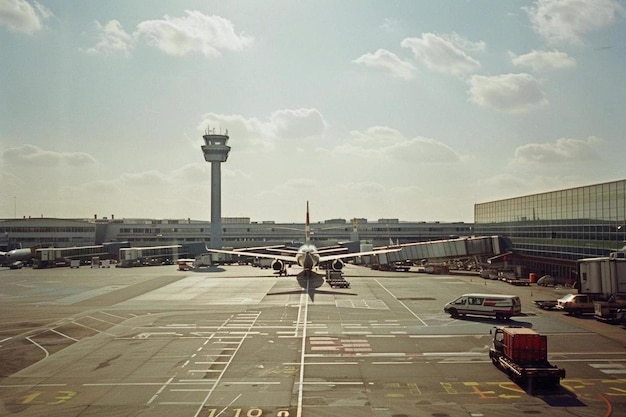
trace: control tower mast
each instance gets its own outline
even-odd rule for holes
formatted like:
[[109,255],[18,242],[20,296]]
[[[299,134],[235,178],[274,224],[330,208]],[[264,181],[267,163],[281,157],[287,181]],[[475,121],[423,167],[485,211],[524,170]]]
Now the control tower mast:
[[230,149],[226,144],[229,138],[227,129],[223,135],[220,130],[219,134],[215,134],[215,129],[211,129],[207,128],[203,137],[205,144],[201,147],[206,161],[211,163],[211,225],[210,246],[213,250],[222,248],[221,204],[221,164],[227,160]]

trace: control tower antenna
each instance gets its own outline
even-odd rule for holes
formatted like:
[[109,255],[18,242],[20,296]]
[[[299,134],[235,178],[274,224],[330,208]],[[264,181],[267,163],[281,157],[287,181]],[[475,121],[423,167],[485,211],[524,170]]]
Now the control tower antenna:
[[227,160],[231,147],[226,145],[229,139],[227,128],[223,134],[220,128],[217,134],[216,129],[207,127],[203,136],[205,143],[201,148],[203,152],[205,160],[211,163],[211,223],[210,248],[215,249],[222,249],[221,204],[221,164]]

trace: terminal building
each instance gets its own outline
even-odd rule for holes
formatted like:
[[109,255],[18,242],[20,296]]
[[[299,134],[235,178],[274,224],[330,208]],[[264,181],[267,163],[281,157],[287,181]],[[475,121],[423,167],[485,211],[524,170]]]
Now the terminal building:
[[[538,275],[550,274],[563,280],[576,279],[576,260],[584,258],[606,256],[624,247],[626,239],[626,180],[610,182],[474,204],[474,223],[454,222],[410,222],[392,218],[369,221],[365,219],[332,219],[312,224],[312,240],[318,246],[358,241],[375,247],[414,242],[424,242],[470,236],[500,236],[507,241],[507,250],[490,261],[506,267],[518,267]],[[180,256],[196,256],[210,247],[211,225],[209,221],[185,219],[120,219],[95,217],[90,219],[27,218],[0,220],[0,251],[21,247],[45,246],[66,247],[124,242],[131,247],[144,247],[180,245]],[[277,223],[273,221],[254,221],[244,218],[221,218],[222,247],[239,248],[286,244],[296,246],[304,240],[304,223]]]
[[[118,219],[112,218],[74,219],[42,218],[0,219],[0,250],[4,251],[18,247],[48,246],[63,247],[86,245],[98,245],[114,242],[127,242],[132,247],[182,245],[188,254],[194,256],[210,245],[211,222],[186,219]],[[472,234],[472,224],[460,222],[447,223],[435,222],[406,222],[395,219],[381,219],[371,222],[366,219],[331,219],[311,225],[313,243],[322,246],[357,240],[376,246],[411,242],[447,239]],[[245,218],[222,218],[222,246],[234,248],[303,243],[305,232],[305,223],[277,223],[273,221],[256,222]]]
[[474,208],[474,231],[476,235],[495,235],[506,236],[511,242],[511,254],[505,255],[510,264],[523,266],[539,275],[548,274],[567,280],[575,280],[577,271],[576,261],[583,258],[607,256],[612,252],[623,250],[626,239],[626,180],[609,182],[476,204]]

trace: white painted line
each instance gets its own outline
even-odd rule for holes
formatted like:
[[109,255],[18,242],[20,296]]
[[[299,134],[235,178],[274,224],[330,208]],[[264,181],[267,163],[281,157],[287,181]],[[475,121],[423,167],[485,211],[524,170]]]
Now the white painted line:
[[[249,332],[250,328],[252,328],[256,322],[261,313],[253,314],[248,314],[248,316],[254,317],[254,320],[249,323],[248,332],[244,333],[237,344],[237,348],[224,348],[221,353],[223,353],[223,350],[233,350],[232,354],[228,362],[220,372],[213,385],[208,391],[204,399],[200,404],[194,416],[195,417],[199,417],[203,409],[209,400],[211,396],[223,377],[231,363],[234,357],[243,344]],[[227,408],[239,398],[243,394],[239,394],[231,403],[218,414],[218,416],[222,414]],[[216,343],[222,343],[221,341]],[[227,320],[225,324],[229,321]]]
[[164,384],[162,383],[147,383],[140,382],[136,383],[85,383],[81,385],[84,386],[103,387],[112,386],[161,386]]
[[78,342],[76,341],[80,341],[79,340],[64,334],[54,329],[51,329],[49,330],[61,336],[66,338]]
[[323,346],[319,347],[311,347],[311,351],[339,351],[341,350],[341,346]]
[[162,392],[169,384],[174,378],[172,377],[166,382],[161,387],[146,404],[146,405],[150,405]]
[[[339,362],[308,362],[307,365],[333,365],[331,366],[340,365],[359,365],[359,362],[343,362],[337,361]],[[284,365],[288,365],[290,364],[286,364]]]
[[25,337],[25,339],[32,343],[41,349],[45,352],[45,356],[44,359],[49,357],[49,352],[42,346],[33,340],[29,337]]
[[189,370],[186,372],[191,373],[211,373],[211,372],[215,373],[219,373],[223,371],[223,370],[200,369],[201,370],[196,369],[194,370]]
[[306,347],[306,325],[308,317],[308,300],[307,296],[309,291],[309,282],[307,279],[307,285],[306,291],[301,294],[300,301],[300,307],[298,315],[298,326],[300,323],[300,315],[302,308],[302,304],[304,304],[302,335],[301,352],[300,367],[299,382],[298,397],[296,417],[302,417],[303,399],[303,391],[304,371]]
[[206,392],[206,389],[171,389],[170,392]]
[[[0,384],[0,388],[33,388],[33,384],[15,384],[17,385]],[[37,387],[63,387],[67,386],[67,384],[36,384]]]
[[373,280],[378,283],[380,286],[382,288],[390,295],[408,311],[418,320],[421,322],[424,327],[428,327],[428,325],[418,316],[404,303],[401,301],[394,295],[376,279]]
[[597,368],[608,368],[612,369],[619,368],[624,368],[624,365],[620,364],[602,363],[593,363],[588,365],[592,366],[590,367]]
[[310,381],[312,382],[307,382],[303,384],[310,385],[328,385],[332,386],[337,385],[363,385],[363,382],[342,382],[324,381]]
[[194,379],[182,379],[175,383],[170,384],[173,385],[213,385],[216,381],[217,383],[217,379],[204,379],[200,380]]
[[200,402],[160,402],[159,405],[196,405],[201,404]]
[[244,382],[232,382],[224,383],[227,385],[280,385],[281,383],[282,382],[266,381],[249,381]]

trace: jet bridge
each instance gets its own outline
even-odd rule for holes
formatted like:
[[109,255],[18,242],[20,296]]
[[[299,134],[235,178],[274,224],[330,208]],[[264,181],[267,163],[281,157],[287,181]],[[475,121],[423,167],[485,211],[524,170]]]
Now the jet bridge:
[[392,252],[385,254],[387,259],[379,259],[379,264],[393,264],[396,262],[428,260],[430,262],[442,262],[454,260],[471,258],[478,259],[490,258],[496,256],[505,254],[510,251],[510,244],[507,239],[500,236],[489,236],[487,237],[464,237],[453,239],[412,243],[401,245],[401,250],[396,252]]

